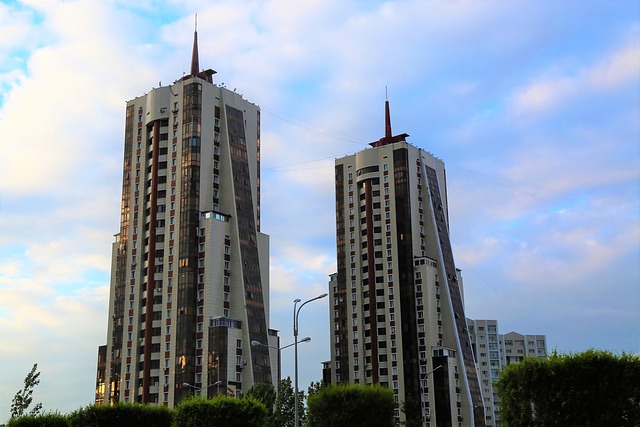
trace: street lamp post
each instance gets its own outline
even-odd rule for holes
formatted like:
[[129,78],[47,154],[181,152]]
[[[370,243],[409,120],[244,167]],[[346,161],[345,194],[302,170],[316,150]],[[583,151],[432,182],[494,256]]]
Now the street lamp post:
[[326,297],[329,294],[325,293],[304,302],[297,308],[297,304],[302,301],[299,299],[294,299],[293,321],[294,343],[294,368],[295,386],[294,393],[295,415],[295,427],[299,427],[299,408],[298,385],[298,353],[297,349],[298,339],[298,316],[300,311],[304,305],[316,300]]
[[[295,342],[281,347],[269,346],[269,345],[262,343],[256,340],[250,342],[252,346],[255,347],[263,346],[272,349],[278,350],[278,380],[277,384],[276,391],[279,392],[279,387],[281,379],[281,350],[294,346]],[[311,337],[306,337],[296,342],[299,343],[305,343],[311,341]]]
[[422,393],[421,394],[421,411],[422,425],[426,427],[425,414],[425,405],[423,400],[424,390],[424,382],[428,377],[429,375],[438,369],[443,368],[443,365],[439,365],[435,367],[435,368],[428,372],[422,377],[420,382],[421,386]]

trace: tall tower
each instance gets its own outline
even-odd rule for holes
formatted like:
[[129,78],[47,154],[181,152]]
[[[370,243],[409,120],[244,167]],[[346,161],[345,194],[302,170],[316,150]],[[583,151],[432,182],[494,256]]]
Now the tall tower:
[[335,161],[337,250],[337,273],[331,276],[331,383],[379,384],[393,389],[399,407],[405,401],[405,412],[397,410],[398,419],[422,420],[425,426],[483,426],[483,405],[464,310],[461,274],[455,267],[449,237],[448,208],[444,162],[405,141],[408,134],[392,135],[388,100],[385,104],[385,136],[369,145],[373,147]]
[[[213,83],[213,70],[200,71],[195,30],[190,74],[169,85],[152,89],[149,93],[127,102],[126,113],[120,231],[113,245],[107,344],[99,349],[96,402],[107,404],[124,401],[176,405],[186,394],[236,394],[258,383],[274,384],[278,377],[276,352],[270,351],[267,346],[278,346],[277,332],[269,329],[269,237],[260,232],[260,109],[237,94]],[[266,345],[252,346],[254,340]]]

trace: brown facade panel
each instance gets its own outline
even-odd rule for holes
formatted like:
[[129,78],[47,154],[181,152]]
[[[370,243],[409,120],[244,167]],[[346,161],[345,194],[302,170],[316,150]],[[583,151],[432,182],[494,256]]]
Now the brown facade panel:
[[[247,313],[249,338],[250,342],[257,341],[263,343],[268,343],[268,336],[265,307],[263,299],[261,274],[257,240],[257,225],[253,214],[255,205],[253,199],[251,188],[251,180],[246,141],[243,112],[230,106],[225,106],[234,190],[236,205],[239,245],[245,295],[245,306]],[[252,346],[250,350],[255,383],[272,384],[271,366],[268,348],[264,346]]]

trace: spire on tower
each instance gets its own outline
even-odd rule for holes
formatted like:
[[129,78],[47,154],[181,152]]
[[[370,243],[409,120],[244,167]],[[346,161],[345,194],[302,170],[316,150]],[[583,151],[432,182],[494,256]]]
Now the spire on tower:
[[197,14],[195,15],[194,38],[192,56],[191,65],[191,69],[190,73],[192,77],[198,76],[199,72],[199,58],[198,54],[197,31]]
[[195,15],[194,34],[194,38],[192,55],[190,71],[190,75],[183,76],[181,80],[185,80],[196,77],[200,78],[210,83],[213,83],[213,75],[216,74],[216,71],[211,69],[207,69],[203,71],[200,71],[199,60],[198,44],[197,29],[197,14]]
[[392,135],[391,125],[390,112],[389,102],[387,98],[385,101],[385,138],[390,138]]
[[393,136],[392,134],[390,114],[390,108],[388,98],[387,89],[385,86],[385,136],[379,140],[369,144],[373,147],[378,147],[397,142],[406,140],[404,139],[410,135],[405,133]]

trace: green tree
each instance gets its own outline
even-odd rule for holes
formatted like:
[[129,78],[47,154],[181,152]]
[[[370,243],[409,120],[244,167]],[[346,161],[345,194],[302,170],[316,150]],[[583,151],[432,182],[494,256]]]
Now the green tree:
[[262,403],[266,407],[268,415],[268,424],[270,423],[273,417],[274,413],[274,409],[276,402],[276,392],[272,386],[267,384],[256,384],[247,391],[242,397],[250,397]]
[[[275,427],[293,427],[295,424],[295,396],[291,378],[288,377],[281,380],[280,382],[276,400],[274,413],[272,418],[270,426]],[[304,425],[306,417],[304,406],[304,391],[299,390],[298,394],[299,402],[299,415],[300,425]]]
[[325,384],[324,381],[320,381],[316,382],[311,382],[308,388],[307,398],[318,393],[322,388],[326,386],[326,382]]
[[38,415],[42,408],[42,403],[36,403],[30,412],[26,413],[33,400],[33,391],[35,387],[40,382],[39,378],[40,374],[37,370],[37,363],[35,363],[29,373],[25,378],[24,383],[24,388],[16,393],[12,401],[10,416],[12,419],[20,417],[24,415]]
[[422,420],[422,413],[421,402],[418,400],[410,397],[401,403],[401,410],[405,415],[405,421],[401,424],[407,427],[420,427],[423,425]]
[[323,388],[308,399],[308,427],[340,427],[344,426],[357,427],[367,427],[371,426],[384,427],[394,427],[394,416],[395,402],[392,390],[376,385],[372,386],[354,385],[330,385]]
[[554,352],[545,360],[537,358],[526,358],[520,363],[507,366],[501,374],[496,386],[500,400],[500,417],[504,425],[522,427],[545,426],[606,426],[629,427],[638,425],[640,418],[640,357],[624,354],[617,356],[610,352],[591,349],[581,353],[564,355]]

